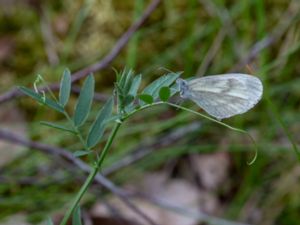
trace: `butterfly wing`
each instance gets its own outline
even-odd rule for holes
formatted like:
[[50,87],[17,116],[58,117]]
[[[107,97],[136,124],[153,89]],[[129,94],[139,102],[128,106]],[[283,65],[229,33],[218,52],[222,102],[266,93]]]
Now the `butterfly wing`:
[[193,101],[202,108],[209,114],[219,119],[227,118],[237,114],[242,114],[250,109],[261,99],[263,88],[261,81],[257,78],[253,76],[245,74],[228,74],[224,75],[219,75],[209,76],[192,80],[187,82],[188,90],[188,95],[187,97]]

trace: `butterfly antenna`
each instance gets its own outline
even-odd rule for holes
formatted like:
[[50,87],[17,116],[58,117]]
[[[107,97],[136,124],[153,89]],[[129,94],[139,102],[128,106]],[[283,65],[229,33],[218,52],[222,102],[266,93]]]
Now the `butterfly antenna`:
[[255,73],[253,67],[251,65],[247,64],[246,67],[246,68],[250,75],[251,73],[253,75]]
[[184,71],[175,72],[171,70],[170,70],[167,68],[161,66],[161,67],[158,68],[158,70],[162,70],[167,72],[172,73],[182,74],[183,72]]
[[162,70],[170,73],[174,73],[176,72],[172,71],[165,67],[162,66],[158,68],[158,70]]

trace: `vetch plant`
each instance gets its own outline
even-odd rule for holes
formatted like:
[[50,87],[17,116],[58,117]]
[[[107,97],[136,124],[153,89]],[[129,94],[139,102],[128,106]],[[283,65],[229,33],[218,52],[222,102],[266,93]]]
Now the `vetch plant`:
[[[183,90],[175,82],[182,73],[177,73],[171,72],[157,79],[140,91],[139,91],[142,78],[141,74],[137,75],[131,70],[124,70],[120,73],[116,72],[117,75],[113,93],[101,108],[93,122],[88,128],[88,132],[83,134],[81,127],[87,126],[86,121],[89,115],[93,101],[95,85],[94,77],[92,74],[88,75],[84,82],[82,87],[72,115],[71,115],[64,109],[68,103],[71,91],[71,73],[67,68],[61,77],[59,97],[57,98],[40,75],[34,83],[34,90],[24,87],[18,87],[21,91],[43,105],[63,114],[68,121],[70,126],[66,127],[54,123],[42,121],[42,124],[56,129],[76,135],[84,148],[75,152],[73,156],[80,157],[88,154],[95,153],[95,157],[91,172],[75,197],[59,225],[65,225],[73,213],[73,225],[81,224],[79,204],[82,198],[98,173],[109,150],[123,122],[137,113],[143,110],[160,105],[166,105],[192,113],[219,124],[232,130],[246,134],[253,142],[255,146],[255,154],[254,158],[249,164],[253,163],[257,155],[257,147],[252,137],[245,131],[228,125],[220,121],[188,108],[173,103],[169,101],[170,97]],[[101,152],[95,148],[100,141],[109,122],[115,124]],[[48,95],[44,92],[38,90],[37,83],[42,82],[48,90]],[[52,224],[51,218],[46,224]]]

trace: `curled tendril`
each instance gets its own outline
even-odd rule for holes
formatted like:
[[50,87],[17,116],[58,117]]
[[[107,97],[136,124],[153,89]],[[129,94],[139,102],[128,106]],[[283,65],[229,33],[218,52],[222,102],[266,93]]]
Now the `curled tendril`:
[[34,89],[37,94],[39,94],[39,91],[37,87],[37,83],[39,83],[39,81],[40,80],[36,79],[33,84]]
[[[41,93],[40,92],[38,89],[38,87],[37,87],[39,83],[43,82],[44,80],[40,74],[38,74],[33,84],[34,89],[37,94]],[[42,92],[43,94],[43,91]]]
[[38,88],[38,84],[44,82],[44,81],[43,77],[39,74],[38,74],[33,84],[34,90],[37,94],[41,94],[42,96],[42,100],[44,104],[46,101],[46,94],[44,90],[39,90]]

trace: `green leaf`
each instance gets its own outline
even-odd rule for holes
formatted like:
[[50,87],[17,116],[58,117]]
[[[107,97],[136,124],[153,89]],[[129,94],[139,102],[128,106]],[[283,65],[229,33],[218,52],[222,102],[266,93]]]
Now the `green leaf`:
[[124,97],[125,95],[125,94],[121,86],[117,83],[116,82],[115,86],[118,92],[118,96]]
[[152,96],[147,94],[142,94],[138,96],[139,98],[139,99],[148,104],[152,104],[154,100]]
[[118,83],[119,82],[121,78],[121,74],[116,70],[118,69],[112,68],[115,73],[116,79],[116,83]]
[[128,94],[124,100],[125,106],[125,111],[128,112],[132,111],[134,108],[134,104],[133,102],[137,94],[139,87],[141,83],[142,75],[140,74],[136,76],[135,76],[133,80],[132,81],[130,89]]
[[88,150],[79,150],[77,151],[76,151],[72,154],[76,157],[81,157],[92,153],[94,151],[90,150],[86,151]]
[[108,118],[106,119],[105,120],[104,122],[105,124],[113,121],[119,120],[123,117],[120,115],[113,115]]
[[126,96],[129,92],[132,85],[133,79],[133,75],[134,75],[132,70],[123,69],[121,76],[117,83],[119,93],[124,96]]
[[159,92],[159,96],[162,101],[168,101],[169,97],[170,99],[171,92],[169,87],[162,87]]
[[66,105],[68,101],[70,96],[71,86],[71,74],[69,69],[65,69],[65,70],[62,77],[60,84],[59,101],[62,106],[64,106]]
[[45,121],[40,121],[40,124],[53,128],[60,130],[69,132],[75,134],[76,134],[76,131],[73,130],[69,128],[53,123]]
[[80,92],[79,98],[76,105],[75,109],[74,118],[73,118],[75,126],[79,126],[83,124],[87,118],[88,115],[90,111],[91,105],[93,100],[94,90],[94,85],[95,83],[93,75],[91,73],[86,79]]
[[124,100],[124,105],[126,106],[133,102],[134,98],[132,95],[127,95]]
[[119,78],[118,83],[119,84],[121,88],[125,88],[124,87],[126,81],[127,69],[125,68],[122,72],[120,76],[119,74]]
[[130,89],[129,94],[133,96],[134,98],[136,95],[138,90],[141,83],[142,77],[142,75],[140,74],[138,75],[133,79]]
[[61,113],[64,113],[64,108],[54,101],[43,96],[28,88],[21,86],[23,87],[19,87],[20,91],[34,99],[40,103],[45,105]]
[[125,112],[129,113],[133,111],[136,107],[134,104],[130,104],[126,106],[124,110],[125,110]]
[[129,92],[132,84],[133,76],[133,71],[131,70],[129,70],[126,75],[126,79],[124,85],[124,91],[127,95]]
[[74,210],[72,218],[72,225],[82,225],[81,218],[81,214],[80,207],[78,207]]
[[90,129],[87,140],[87,146],[90,148],[94,146],[98,143],[101,138],[103,134],[107,123],[106,122],[107,119],[111,116],[113,107],[113,98],[111,97],[104,105],[100,111],[99,112],[95,120]]
[[54,223],[53,223],[51,218],[48,218],[46,222],[47,222],[47,225],[54,225]]
[[153,96],[154,101],[159,96],[159,92],[160,88],[164,87],[165,86],[169,87],[180,75],[182,73],[170,73],[168,74],[163,76],[154,81],[144,89],[142,93],[145,94],[147,94]]

